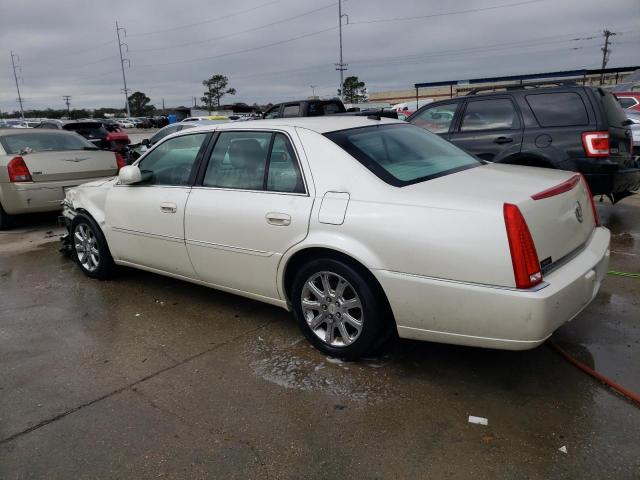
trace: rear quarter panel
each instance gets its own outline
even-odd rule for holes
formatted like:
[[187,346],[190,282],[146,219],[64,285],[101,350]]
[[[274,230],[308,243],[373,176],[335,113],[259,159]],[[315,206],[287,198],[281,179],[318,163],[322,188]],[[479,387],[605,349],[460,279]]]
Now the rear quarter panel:
[[[475,283],[514,286],[512,267],[501,208],[472,205],[467,199],[455,200],[442,195],[435,187],[432,196],[428,192],[430,184],[435,186],[440,179],[429,180],[417,191],[412,191],[410,187],[397,188],[385,183],[332,142],[321,135],[304,129],[298,129],[309,163],[316,189],[316,198],[321,199],[326,191],[348,192],[350,197],[343,225],[324,224],[319,221],[320,200],[315,202],[310,221],[309,236],[295,250],[315,246],[335,249],[350,255],[372,270],[385,270]],[[287,252],[286,258],[296,252]]]

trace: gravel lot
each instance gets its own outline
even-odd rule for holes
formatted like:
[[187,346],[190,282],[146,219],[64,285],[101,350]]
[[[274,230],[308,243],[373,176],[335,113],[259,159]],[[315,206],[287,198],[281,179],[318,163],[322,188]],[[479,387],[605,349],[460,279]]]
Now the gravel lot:
[[[285,310],[149,273],[124,268],[115,280],[104,282],[87,279],[70,259],[58,252],[56,214],[22,218],[17,228],[0,236],[0,478],[359,478],[507,478],[628,479],[640,477],[640,409],[574,368],[546,346],[524,352],[508,352],[401,341],[385,356],[347,364],[323,356],[309,346]],[[554,340],[588,364],[635,392],[640,391],[640,279],[609,276],[595,301],[580,316],[554,334]],[[640,273],[640,198],[635,196],[616,206],[599,204],[601,219],[613,232],[611,269]],[[488,418],[488,426],[467,423],[469,414]]]

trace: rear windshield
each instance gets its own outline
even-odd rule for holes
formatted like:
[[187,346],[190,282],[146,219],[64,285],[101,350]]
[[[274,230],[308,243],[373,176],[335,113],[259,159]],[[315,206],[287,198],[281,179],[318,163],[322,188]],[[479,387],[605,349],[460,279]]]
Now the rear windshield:
[[0,137],[0,142],[7,154],[18,154],[26,148],[27,153],[35,152],[56,151],[82,150],[86,149],[93,150],[97,148],[82,137],[78,135],[61,132],[37,132],[33,131],[26,134],[6,135]]
[[388,124],[337,131],[325,134],[325,136],[340,146],[381,179],[389,184],[400,187],[424,181],[481,165],[481,162],[440,137],[421,128],[406,124]]
[[315,102],[310,102],[308,110],[308,116],[320,116],[327,115],[345,112],[341,105],[336,102],[327,103]]
[[580,95],[573,92],[559,92],[557,93],[543,93],[526,95],[526,100],[533,112],[540,126],[545,127],[576,126],[589,125],[589,117],[585,105]]
[[81,135],[86,136],[102,137],[107,135],[108,133],[101,123],[93,122],[83,122],[81,123],[73,123],[64,125],[63,129],[70,131],[75,131]]

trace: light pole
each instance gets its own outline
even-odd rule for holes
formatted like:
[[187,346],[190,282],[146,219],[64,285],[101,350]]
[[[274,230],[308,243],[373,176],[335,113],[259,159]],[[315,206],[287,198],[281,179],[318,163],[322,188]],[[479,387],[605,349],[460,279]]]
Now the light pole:
[[315,98],[315,87],[316,89],[317,85],[310,85],[310,87],[312,90],[312,97]]

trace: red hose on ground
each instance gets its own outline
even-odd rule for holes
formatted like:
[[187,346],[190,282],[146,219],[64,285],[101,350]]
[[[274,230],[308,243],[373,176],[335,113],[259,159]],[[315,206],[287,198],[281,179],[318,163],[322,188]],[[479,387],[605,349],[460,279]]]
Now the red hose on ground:
[[581,370],[613,389],[633,402],[640,407],[640,395],[637,394],[625,388],[592,369],[578,360],[562,349],[554,342],[548,339],[547,344],[569,362]]

